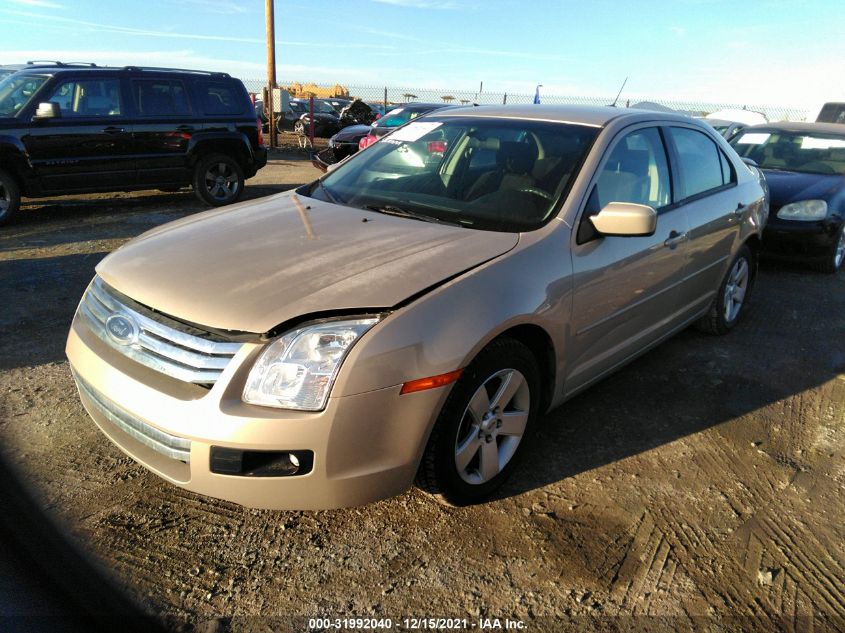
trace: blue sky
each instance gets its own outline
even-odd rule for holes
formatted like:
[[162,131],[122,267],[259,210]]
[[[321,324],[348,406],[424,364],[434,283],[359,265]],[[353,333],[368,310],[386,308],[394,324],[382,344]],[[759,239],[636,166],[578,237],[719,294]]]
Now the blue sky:
[[[845,100],[845,6],[841,0],[577,0],[276,0],[278,79],[379,86],[387,84],[417,88],[474,89],[483,81],[485,91],[531,93],[538,82],[546,93],[586,96],[614,95],[625,77],[630,77],[622,99],[639,97],[805,107],[826,100]],[[3,45],[0,64],[35,58],[94,61],[98,63],[164,65],[227,71],[244,79],[265,79],[264,0],[110,0],[0,0]]]

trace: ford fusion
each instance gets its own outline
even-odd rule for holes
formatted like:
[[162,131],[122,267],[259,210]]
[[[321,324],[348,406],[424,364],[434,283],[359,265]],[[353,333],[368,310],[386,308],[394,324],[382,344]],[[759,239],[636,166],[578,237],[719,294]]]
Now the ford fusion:
[[445,110],[417,119],[309,185],[264,199],[189,217],[142,234],[104,259],[80,303],[67,340],[67,352],[83,404],[103,433],[123,451],[174,485],[255,508],[315,509],[362,504],[400,493],[414,483],[454,505],[483,501],[508,478],[525,450],[526,440],[543,414],[692,322],[711,333],[726,333],[738,323],[749,300],[768,202],[761,173],[745,164],[712,128],[683,116],[633,110],[530,105]]
[[842,267],[845,255],[845,127],[838,124],[808,123],[781,123],[747,128],[731,142],[739,154],[756,162],[764,173],[770,188],[771,202],[771,214],[764,235],[765,252],[779,257],[803,260],[816,264],[823,272],[835,273]]

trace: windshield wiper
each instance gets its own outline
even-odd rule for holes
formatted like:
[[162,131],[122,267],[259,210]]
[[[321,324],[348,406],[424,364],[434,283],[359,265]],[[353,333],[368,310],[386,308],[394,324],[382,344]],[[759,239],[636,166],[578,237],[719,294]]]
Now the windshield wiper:
[[366,205],[362,208],[387,215],[408,218],[428,222],[463,227],[463,224],[446,220],[425,214],[413,211],[392,205]]
[[336,196],[329,191],[327,187],[323,184],[322,179],[316,179],[317,187],[321,190],[330,203],[339,204],[341,203]]

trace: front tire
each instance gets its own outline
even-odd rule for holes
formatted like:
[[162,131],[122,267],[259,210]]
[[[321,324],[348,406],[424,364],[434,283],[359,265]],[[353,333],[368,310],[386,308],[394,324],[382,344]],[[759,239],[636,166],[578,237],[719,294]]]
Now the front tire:
[[819,268],[823,273],[833,274],[837,273],[842,267],[845,262],[845,223],[843,223],[838,232],[836,241],[831,253],[828,257],[819,264]]
[[756,260],[748,246],[743,244],[737,253],[720,285],[709,311],[697,324],[698,328],[706,333],[720,335],[725,334],[735,327],[744,312],[752,291],[756,270]]
[[0,225],[6,224],[12,220],[19,210],[21,200],[20,189],[16,181],[8,172],[0,169]]
[[451,505],[466,505],[484,501],[507,480],[515,467],[538,414],[540,401],[540,375],[536,359],[527,347],[512,339],[500,339],[485,348],[464,371],[445,402],[428,442],[417,477],[417,486]]
[[243,170],[236,160],[229,156],[222,154],[212,154],[200,159],[195,168],[193,182],[193,187],[196,194],[203,202],[213,206],[221,206],[235,202],[240,198],[243,193],[245,179]]

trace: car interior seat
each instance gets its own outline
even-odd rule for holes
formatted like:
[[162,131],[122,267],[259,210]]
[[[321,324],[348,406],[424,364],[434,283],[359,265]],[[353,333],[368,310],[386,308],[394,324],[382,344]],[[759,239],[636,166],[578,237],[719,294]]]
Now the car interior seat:
[[612,202],[631,202],[641,204],[648,204],[650,179],[649,174],[649,155],[648,150],[630,150],[621,143],[614,150],[610,158],[599,177],[597,191],[600,209]]

